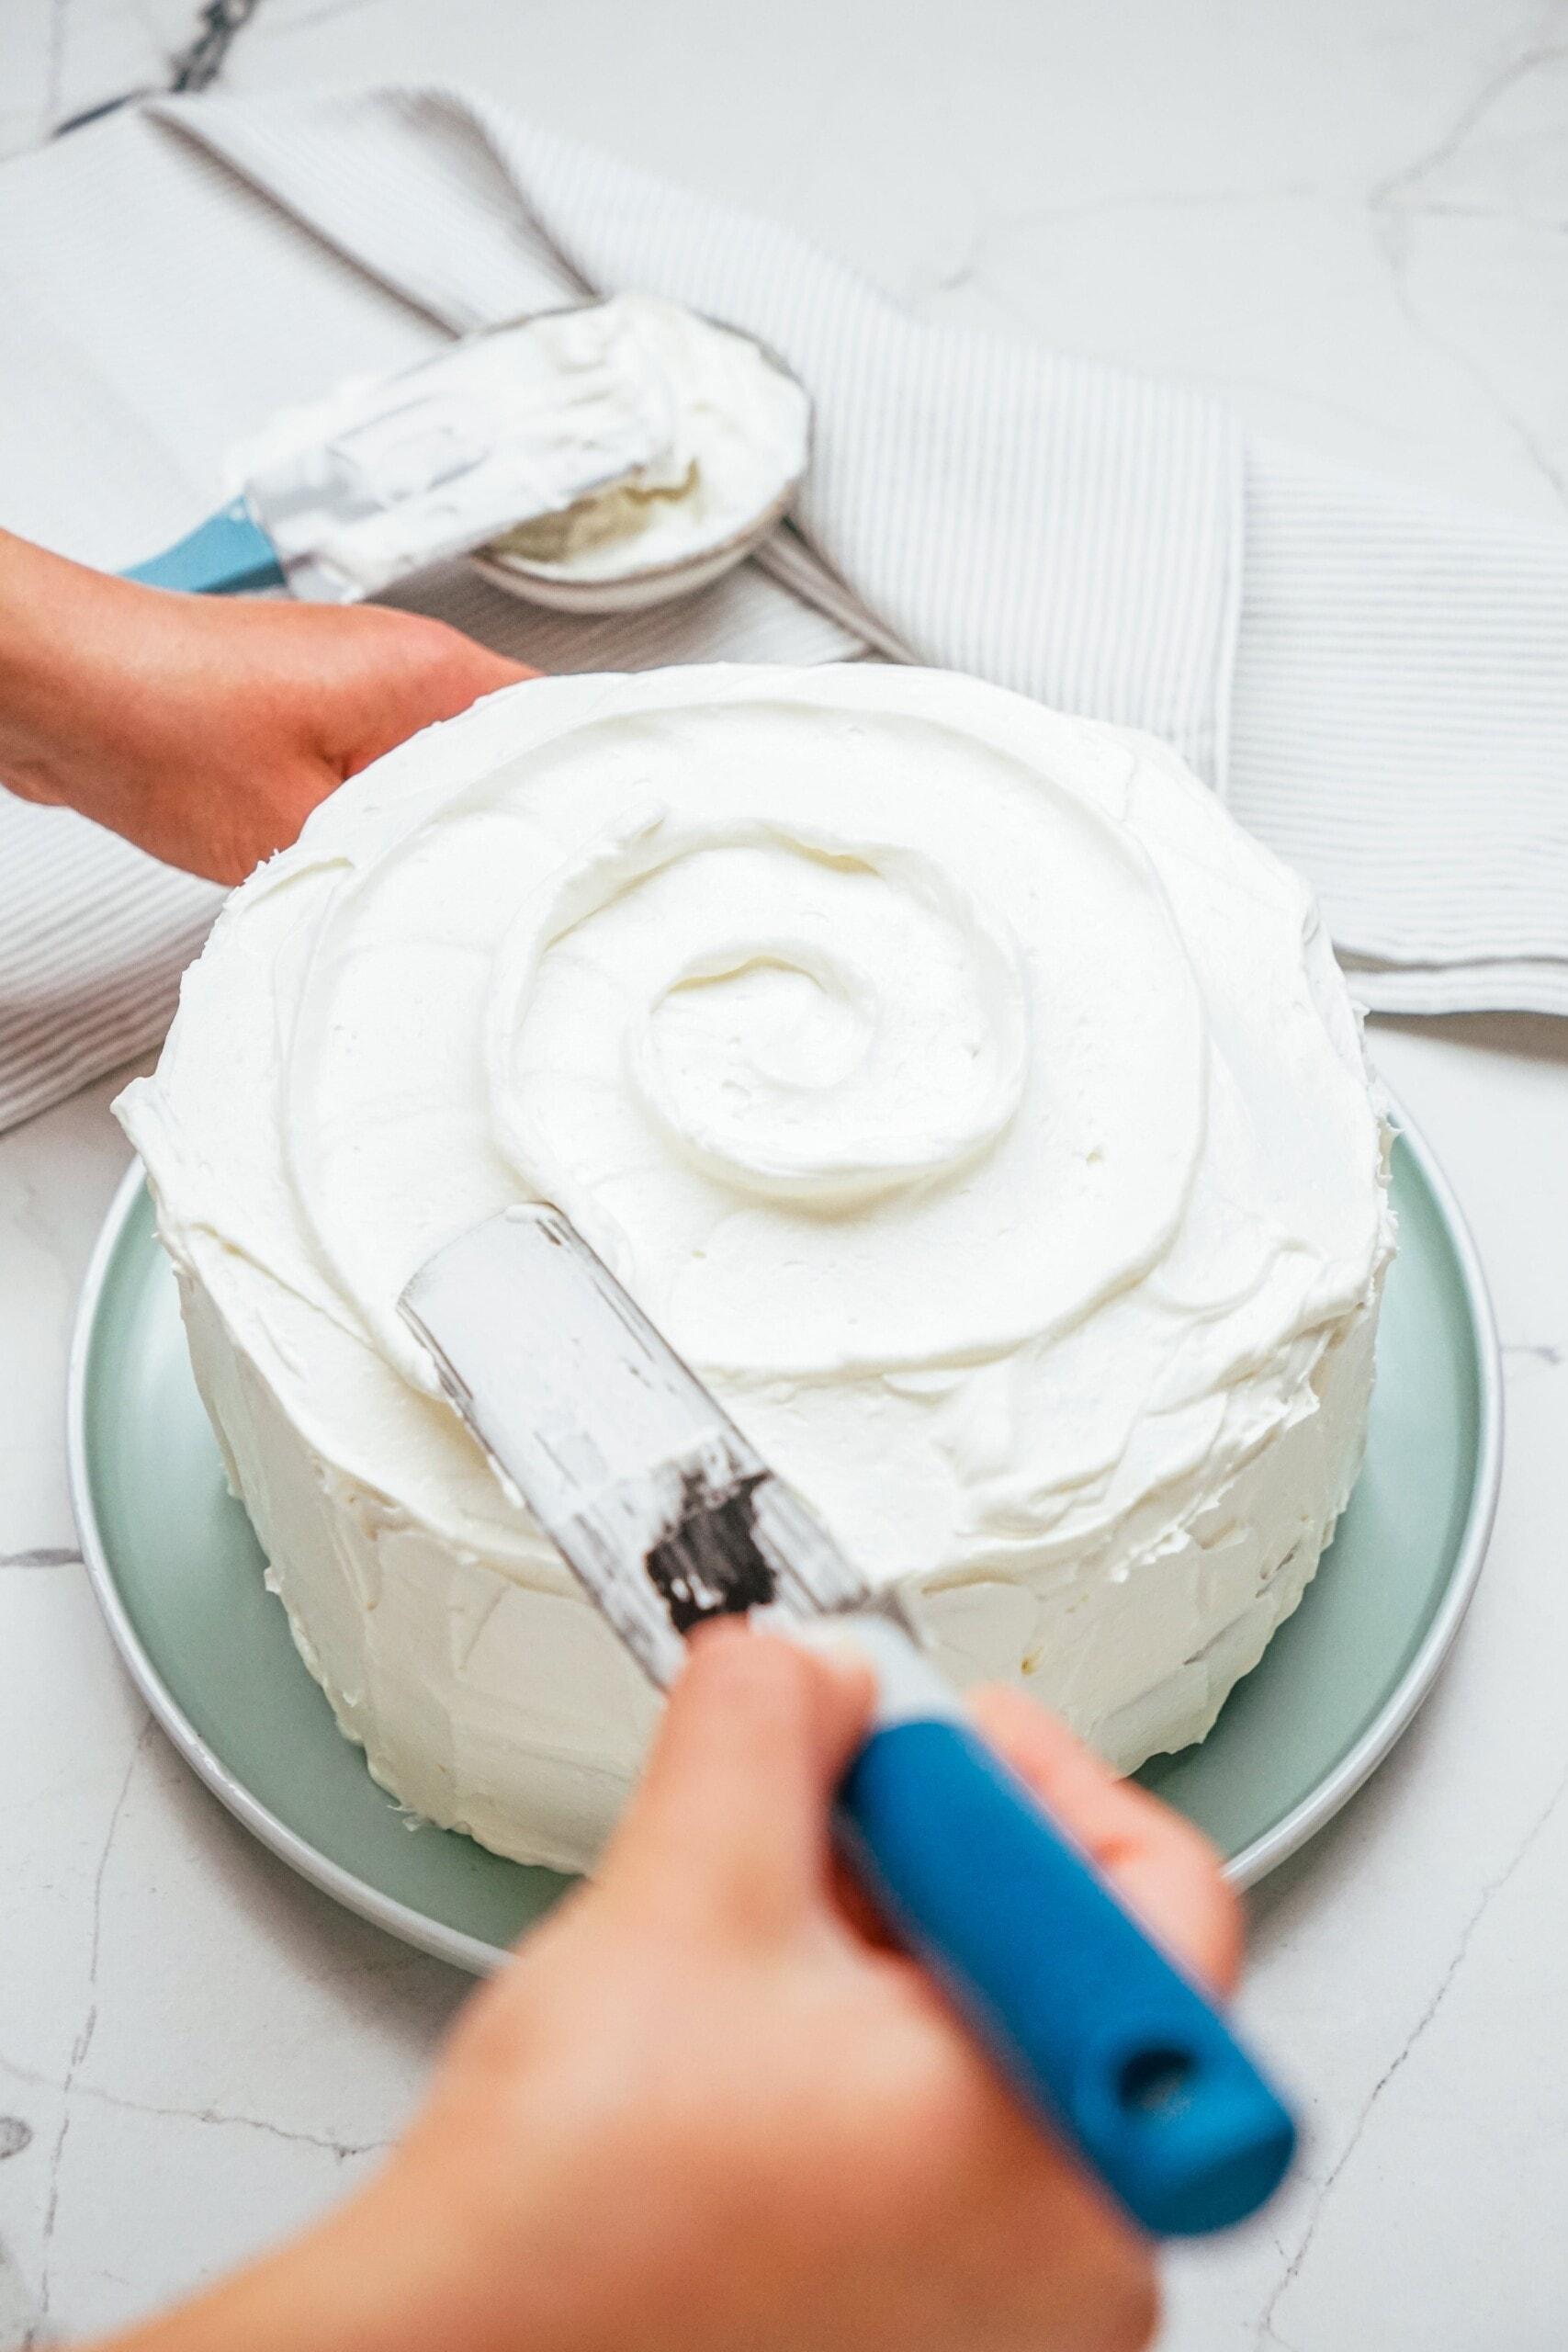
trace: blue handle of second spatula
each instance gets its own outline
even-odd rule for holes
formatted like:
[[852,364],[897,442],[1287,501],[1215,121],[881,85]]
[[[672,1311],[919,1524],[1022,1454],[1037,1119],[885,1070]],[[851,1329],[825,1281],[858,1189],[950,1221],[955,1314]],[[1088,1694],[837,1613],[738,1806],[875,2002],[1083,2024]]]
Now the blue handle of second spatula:
[[1274,2190],[1291,2162],[1296,2134],[1290,2113],[1208,2001],[1127,1915],[1089,1864],[964,1722],[896,1719],[872,1733],[851,1768],[839,1797],[843,1840],[903,1939],[944,1986],[1021,2093],[1076,2145],[1094,2173],[1144,2227],[1163,2236],[1202,2233],[1242,2220]]
[[122,577],[154,586],[203,594],[238,594],[282,584],[285,577],[272,544],[255,522],[243,495],[162,553],[124,571]]

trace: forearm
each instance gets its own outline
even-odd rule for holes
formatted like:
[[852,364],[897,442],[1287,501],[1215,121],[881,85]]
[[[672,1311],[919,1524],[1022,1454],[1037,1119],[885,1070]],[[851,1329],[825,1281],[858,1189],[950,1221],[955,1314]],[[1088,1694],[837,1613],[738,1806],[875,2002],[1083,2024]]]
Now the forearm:
[[93,815],[91,785],[103,769],[91,754],[98,727],[105,638],[116,635],[113,601],[118,583],[6,533],[0,531],[0,781],[28,799],[75,804]]
[[626,2352],[645,2316],[630,2298],[619,2298],[591,2259],[567,2260],[558,2192],[536,2149],[513,2150],[503,2210],[475,2188],[458,2152],[434,2164],[404,2147],[377,2178],[305,2234],[221,2281],[210,2290],[124,2335],[79,2348],[79,2352]]
[[420,2211],[401,2210],[400,2188],[378,2181],[302,2237],[230,2277],[194,2301],[84,2352],[466,2352],[467,2339],[453,2306],[452,2288],[462,2260],[446,2215],[427,2203]]

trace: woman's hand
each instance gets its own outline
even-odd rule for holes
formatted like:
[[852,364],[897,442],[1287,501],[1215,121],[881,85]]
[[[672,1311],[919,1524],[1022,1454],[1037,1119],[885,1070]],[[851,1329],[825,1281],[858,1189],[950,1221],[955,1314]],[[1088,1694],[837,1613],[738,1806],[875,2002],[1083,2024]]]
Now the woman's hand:
[[340,607],[181,595],[113,579],[0,533],[0,781],[30,800],[76,808],[166,862],[227,884],[240,881],[265,857],[294,840],[310,810],[344,780],[425,725],[457,714],[480,696],[531,674],[434,620],[377,606]]
[[[777,1640],[727,1627],[703,1635],[671,1703],[649,1770],[595,1883],[565,1904],[461,2019],[424,2110],[383,2176],[307,2241],[135,2340],[136,2352],[1133,2352],[1153,2330],[1156,2295],[1148,2249],[1018,2105],[927,1979],[886,1942],[835,1869],[829,1836],[829,1800],[867,1712],[863,1681]],[[1240,1954],[1236,1907],[1203,1840],[1151,1798],[1115,1779],[1021,1696],[998,1691],[976,1709],[989,1734],[1174,1951],[1222,1988],[1232,1984]]]

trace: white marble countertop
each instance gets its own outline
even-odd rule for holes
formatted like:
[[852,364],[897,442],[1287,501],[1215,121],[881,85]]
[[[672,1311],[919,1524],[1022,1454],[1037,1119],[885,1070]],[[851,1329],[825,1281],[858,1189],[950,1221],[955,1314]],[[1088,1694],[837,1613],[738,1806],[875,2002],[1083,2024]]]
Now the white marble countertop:
[[[1562,520],[1568,486],[1568,7],[1503,0],[1218,0],[1025,8],[1007,0],[803,0],[768,10],[721,0],[547,0],[526,12],[470,0],[261,0],[228,49],[224,84],[251,90],[354,76],[461,77],[671,175],[787,218],[852,257],[930,316],[976,320],[1218,385],[1251,422],[1418,481]],[[1264,2219],[1223,2244],[1171,2258],[1163,2352],[1533,2351],[1568,2342],[1568,1600],[1557,1489],[1568,1404],[1568,1024],[1495,1019],[1376,1025],[1373,1054],[1435,1143],[1474,1222],[1505,1338],[1509,1422],[1504,1505],[1480,1597],[1438,1691],[1396,1756],[1333,1827],[1256,1894],[1247,2017],[1304,2086],[1311,2137],[1297,2179]],[[297,1883],[209,1798],[158,1736],[118,1668],[76,1557],[61,1441],[67,1325],[92,1238],[126,1157],[102,1085],[0,1141],[0,2351],[122,2320],[319,2211],[398,2132],[464,1984]],[[9,0],[0,151],[129,89],[162,83],[207,14],[186,0]]]

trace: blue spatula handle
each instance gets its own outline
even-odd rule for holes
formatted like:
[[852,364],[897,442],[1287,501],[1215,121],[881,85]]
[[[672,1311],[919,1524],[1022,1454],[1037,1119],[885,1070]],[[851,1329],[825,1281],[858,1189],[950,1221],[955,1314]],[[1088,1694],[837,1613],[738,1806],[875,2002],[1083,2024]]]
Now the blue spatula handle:
[[204,594],[238,594],[282,584],[285,577],[270,540],[255,523],[243,496],[160,554],[125,571],[122,577],[155,586]]
[[842,1841],[897,1931],[947,1991],[1015,2085],[1144,2227],[1163,2236],[1203,2233],[1240,2221],[1270,2196],[1292,2161],[1296,2133],[1290,2112],[1207,1999],[1125,1911],[1084,1856],[964,1720],[955,1718],[950,1693],[909,1645],[909,1664],[896,1667],[897,1693],[851,1766],[838,1798]]

